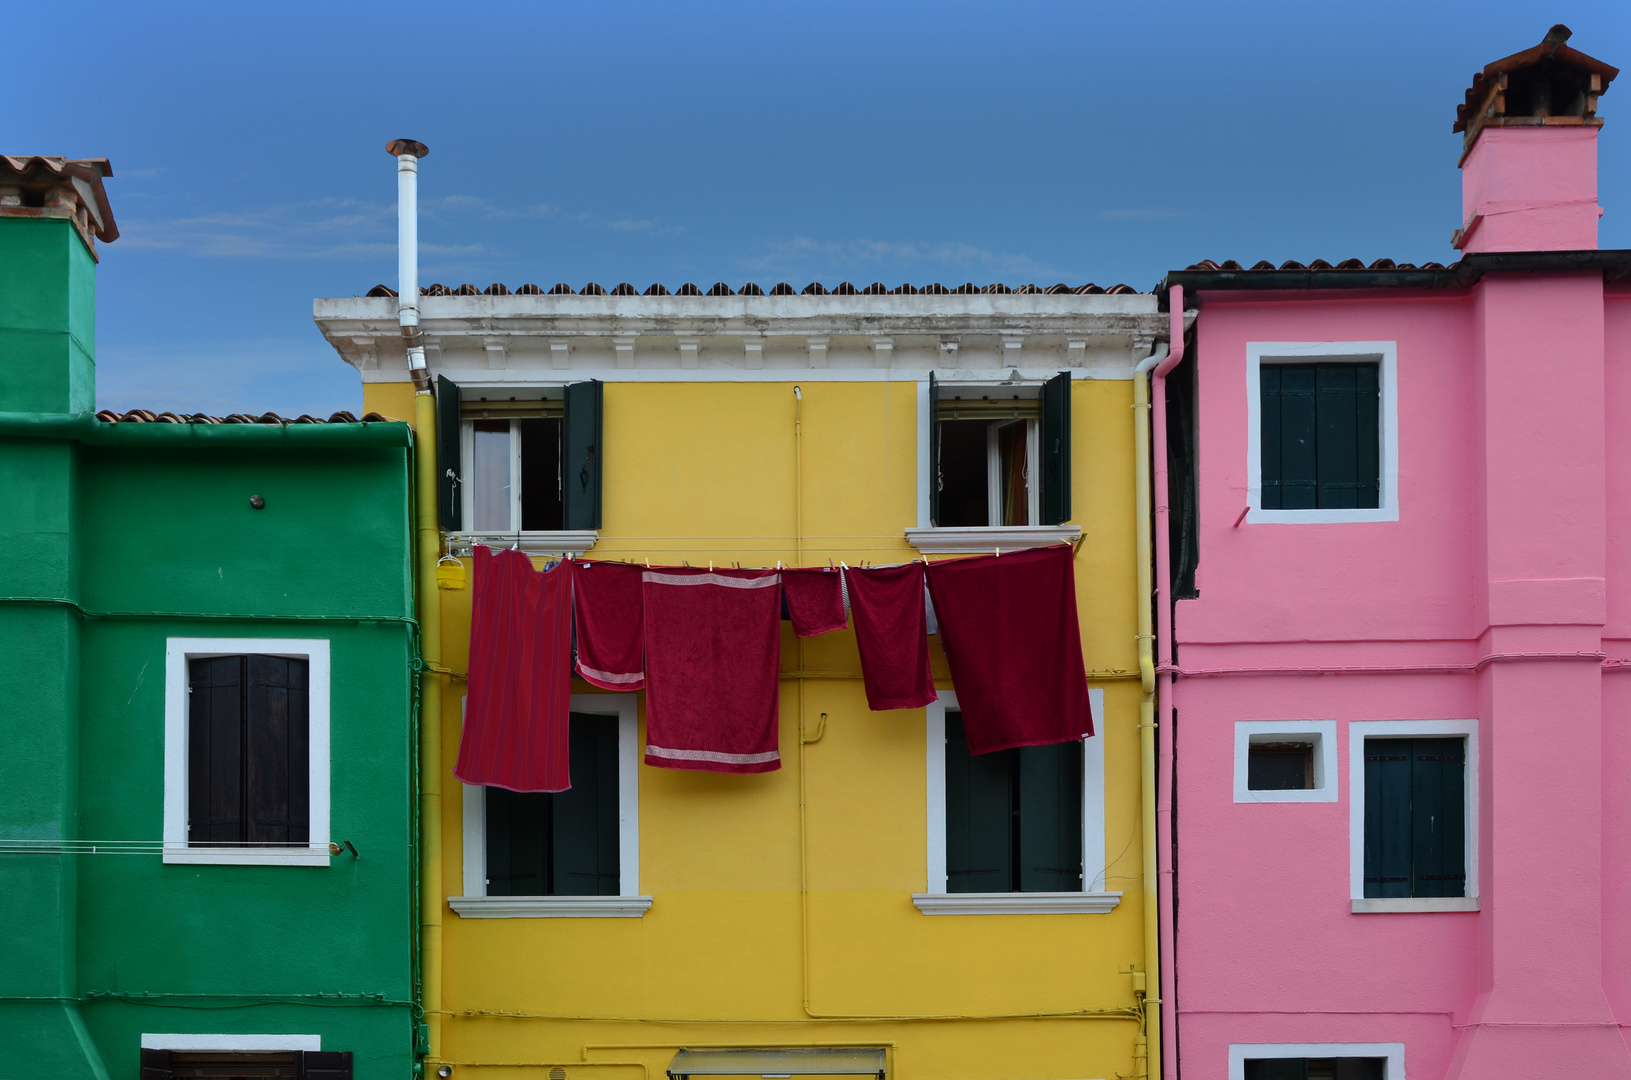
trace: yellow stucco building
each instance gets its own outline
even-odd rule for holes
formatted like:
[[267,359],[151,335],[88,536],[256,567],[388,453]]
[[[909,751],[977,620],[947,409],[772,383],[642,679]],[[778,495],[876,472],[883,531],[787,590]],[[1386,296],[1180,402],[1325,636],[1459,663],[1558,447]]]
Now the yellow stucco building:
[[[443,562],[423,649],[439,688],[425,695],[424,995],[431,1043],[426,1075],[606,1080],[735,1072],[756,1076],[880,1072],[893,1080],[1078,1080],[1146,1074],[1144,988],[1155,963],[1142,741],[1140,656],[1142,543],[1136,366],[1166,334],[1155,297],[1124,290],[768,290],[713,290],[427,289],[419,310],[439,420],[439,544]],[[995,878],[965,831],[972,814],[962,773],[949,785],[957,702],[936,638],[930,642],[941,701],[925,710],[868,711],[853,630],[797,640],[783,623],[779,770],[752,776],[669,770],[640,764],[644,695],[607,693],[575,681],[573,729],[599,733],[577,753],[599,754],[589,827],[538,818],[453,778],[470,630],[469,549],[482,541],[533,553],[699,566],[863,565],[1073,542],[1083,648],[1100,732],[1079,747],[1079,794],[1049,826],[1080,859],[1043,889],[1005,870],[1026,860],[1017,824]],[[409,419],[417,410],[392,294],[381,288],[367,297],[316,301],[316,320],[330,343],[362,374],[366,409]],[[1017,779],[1008,815],[1031,815]],[[706,1055],[733,1048],[771,1051],[770,1056]]]

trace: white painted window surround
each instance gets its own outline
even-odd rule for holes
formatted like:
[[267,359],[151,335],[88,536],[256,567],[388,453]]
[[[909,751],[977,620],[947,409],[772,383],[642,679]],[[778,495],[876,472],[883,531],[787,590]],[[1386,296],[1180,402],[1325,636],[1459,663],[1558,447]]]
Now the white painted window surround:
[[[985,553],[1000,549],[1019,550],[1073,541],[1081,535],[1081,527],[1074,525],[1039,526],[956,527],[938,528],[931,525],[929,466],[935,419],[931,414],[928,378],[917,382],[917,527],[905,529],[906,540],[918,551],[925,554]],[[951,388],[969,388],[1000,385],[957,382],[943,384]],[[1032,484],[1032,518],[1037,515],[1039,484]],[[1026,379],[1016,385],[1033,388],[1042,386],[1046,379]],[[1037,460],[1034,433],[1031,460]],[[1084,377],[1080,372],[1073,372],[1073,379]]]
[[[1338,761],[1336,720],[1314,721],[1236,721],[1235,728],[1233,781],[1234,803],[1335,802],[1338,798]],[[1251,790],[1248,786],[1248,763],[1250,746],[1256,743],[1310,742],[1314,744],[1314,788],[1298,790]]]
[[[1274,523],[1287,524],[1388,522],[1399,520],[1399,431],[1398,426],[1397,343],[1392,341],[1354,341],[1346,342],[1247,342],[1247,523]],[[1380,464],[1379,507],[1371,509],[1263,509],[1261,502],[1261,399],[1260,370],[1265,363],[1333,363],[1373,362],[1379,364],[1380,404]]]
[[[173,864],[328,866],[330,862],[330,642],[325,639],[216,638],[168,638],[166,645],[163,823],[163,862]],[[306,847],[275,848],[220,846],[188,846],[189,659],[249,654],[302,658],[308,660],[309,704],[309,841]]]
[[[1431,719],[1423,720],[1357,721],[1349,723],[1350,802],[1350,895],[1352,912],[1358,914],[1401,912],[1462,912],[1479,910],[1478,827],[1479,802],[1478,721],[1474,719]],[[1363,742],[1368,738],[1439,738],[1463,736],[1466,743],[1465,807],[1466,889],[1465,897],[1366,898],[1364,894],[1365,755]]]
[[[598,530],[477,531],[471,525],[472,501],[467,497],[461,503],[464,515],[463,530],[447,534],[450,552],[466,553],[476,544],[483,544],[495,550],[514,545],[530,555],[584,555],[598,540]],[[512,425],[510,452],[511,522],[518,523],[521,519],[521,440]],[[461,466],[467,476],[473,468],[474,446],[474,420],[461,421]],[[499,393],[483,387],[462,387],[464,394]],[[507,396],[514,391],[507,389],[502,392]]]
[[1373,1043],[1231,1044],[1229,1048],[1228,1080],[1245,1080],[1244,1064],[1247,1059],[1365,1057],[1386,1059],[1384,1080],[1406,1080],[1405,1065],[1405,1044],[1401,1042],[1377,1042]]
[[956,692],[939,690],[939,700],[926,706],[927,845],[926,892],[912,896],[914,904],[926,915],[961,914],[1031,914],[1108,913],[1118,906],[1122,892],[1104,890],[1107,876],[1104,798],[1104,690],[1089,689],[1097,735],[1083,740],[1082,846],[1085,892],[955,893],[947,892],[946,851],[945,712],[958,709]]
[[487,896],[486,879],[485,787],[463,784],[463,896],[449,897],[449,905],[463,918],[641,917],[651,907],[652,897],[639,895],[638,773],[639,753],[637,694],[572,694],[569,707],[573,713],[605,716],[618,725],[619,843],[620,886],[618,896]]
[[213,1034],[191,1033],[142,1033],[140,1047],[145,1050],[252,1052],[321,1051],[321,1036],[316,1034]]

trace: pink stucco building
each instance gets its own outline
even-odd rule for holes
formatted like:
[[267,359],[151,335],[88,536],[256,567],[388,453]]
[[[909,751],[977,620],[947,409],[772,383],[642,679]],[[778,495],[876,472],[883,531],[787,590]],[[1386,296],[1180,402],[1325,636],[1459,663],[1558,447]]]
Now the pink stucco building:
[[1485,67],[1458,110],[1464,207],[1452,266],[1204,264],[1170,275],[1163,288],[1195,317],[1183,360],[1164,377],[1167,528],[1157,527],[1172,569],[1160,721],[1173,860],[1162,882],[1172,950],[1163,972],[1167,1075],[1191,1079],[1631,1077],[1631,431],[1631,251],[1598,250],[1596,101],[1617,70],[1565,45],[1561,26],[1539,46]]

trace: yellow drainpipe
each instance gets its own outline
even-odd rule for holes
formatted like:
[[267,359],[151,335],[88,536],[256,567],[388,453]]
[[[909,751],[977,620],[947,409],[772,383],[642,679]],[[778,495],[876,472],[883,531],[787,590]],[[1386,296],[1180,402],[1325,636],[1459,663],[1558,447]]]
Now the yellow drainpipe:
[[430,1051],[427,1063],[441,1060],[442,974],[442,676],[435,670],[441,666],[440,598],[435,574],[440,552],[437,500],[435,399],[427,389],[415,394],[416,487],[418,607],[423,665],[420,734],[420,817],[421,845],[420,912],[422,1004],[429,1034]]
[[[1147,1056],[1142,1076],[1161,1077],[1161,1013],[1158,1000],[1160,959],[1157,853],[1155,701],[1156,681],[1151,599],[1153,587],[1151,506],[1149,377],[1146,369],[1135,372],[1134,380],[1138,654],[1141,683],[1140,716],[1142,869],[1145,959],[1143,1007],[1146,1028],[1141,1034]],[[1152,986],[1158,997],[1149,997]]]

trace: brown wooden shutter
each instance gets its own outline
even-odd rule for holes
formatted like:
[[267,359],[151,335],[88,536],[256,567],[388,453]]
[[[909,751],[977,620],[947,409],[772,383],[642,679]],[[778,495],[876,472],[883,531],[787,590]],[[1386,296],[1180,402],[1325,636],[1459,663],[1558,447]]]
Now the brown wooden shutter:
[[242,783],[243,677],[244,657],[237,656],[196,659],[189,662],[188,841],[191,845],[234,844],[242,840]]
[[307,659],[255,655],[248,657],[246,766],[247,812],[243,841],[250,843],[302,844],[309,843],[309,665]]

